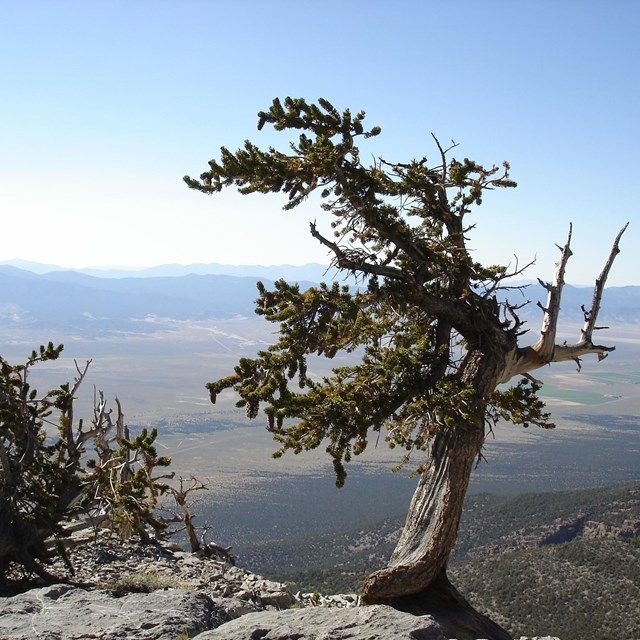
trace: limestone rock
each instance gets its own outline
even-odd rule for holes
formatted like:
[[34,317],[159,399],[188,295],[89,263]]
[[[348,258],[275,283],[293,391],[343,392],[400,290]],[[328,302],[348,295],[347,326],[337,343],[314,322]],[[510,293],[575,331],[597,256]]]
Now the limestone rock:
[[250,638],[262,638],[272,640],[368,640],[446,640],[432,616],[416,616],[382,605],[373,605],[362,607],[320,607],[293,609],[277,612],[272,611],[248,614],[197,636],[197,640],[246,640]]
[[586,522],[583,533],[583,537],[589,539],[599,538],[628,539],[635,539],[640,538],[640,520],[625,520],[620,528],[612,525],[603,523],[590,521]]
[[266,606],[272,606],[278,609],[286,609],[295,603],[295,598],[287,588],[283,584],[268,580],[254,574],[248,574],[242,584],[242,589],[256,597]]
[[295,595],[295,599],[300,606],[307,607],[313,606],[336,607],[353,607],[358,605],[359,601],[357,594],[336,594],[326,595],[317,593],[305,592],[306,593],[298,592]]
[[224,599],[225,607],[232,618],[250,611],[272,608],[285,608],[297,603],[295,598],[284,584],[272,581],[215,558],[181,551],[172,551],[160,545],[144,545],[132,539],[125,544],[118,540],[104,538],[87,542],[72,549],[70,555],[76,574],[70,575],[62,561],[58,560],[52,570],[55,575],[88,584],[107,590],[126,590],[149,591],[165,588],[195,590],[203,593],[213,600]]
[[[73,547],[70,554],[76,570],[73,576],[65,574],[65,565],[60,561],[53,567],[56,574],[81,583],[83,587],[61,584],[33,589],[19,595],[0,598],[0,640],[176,640],[183,632],[200,640],[347,640],[446,640],[432,616],[416,616],[383,606],[358,607],[358,598],[352,594],[326,596],[316,593],[298,593],[293,596],[283,584],[271,581],[218,559],[165,548],[159,545],[142,545],[131,540],[127,543],[103,538],[88,541]],[[522,638],[519,640],[558,640],[551,638]]]
[[192,637],[202,631],[214,628],[229,620],[228,616],[205,595],[195,591],[177,590],[157,591],[150,593],[130,593],[121,597],[105,591],[90,591],[69,585],[57,584],[3,599],[0,615],[0,638],[16,640],[84,640],[91,638],[138,640],[174,640],[185,631]]

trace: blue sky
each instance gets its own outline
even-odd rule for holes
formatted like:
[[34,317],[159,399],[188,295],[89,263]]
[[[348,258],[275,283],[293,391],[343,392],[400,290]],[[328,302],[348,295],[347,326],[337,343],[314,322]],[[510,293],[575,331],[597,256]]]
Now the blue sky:
[[479,259],[490,263],[538,260],[527,275],[549,278],[570,222],[574,222],[574,255],[568,268],[568,281],[588,285],[598,273],[619,227],[631,221],[609,284],[639,284],[640,219],[637,202],[640,86],[640,4],[634,0],[582,1],[561,0],[456,2],[348,0],[118,1],[0,0],[0,212],[3,227],[0,260],[19,258],[68,266],[147,266],[164,263],[216,262],[237,264],[326,262],[326,253],[308,234],[308,220],[323,216],[312,203],[292,212],[281,211],[281,197],[241,197],[231,192],[209,197],[187,190],[182,175],[199,176],[222,144],[235,150],[247,137],[261,145],[279,144],[277,135],[256,132],[256,114],[278,96],[326,97],[339,108],[365,109],[368,123],[383,127],[370,152],[394,161],[436,156],[430,134],[461,144],[456,154],[488,164],[509,160],[518,189],[493,193],[469,221],[478,224],[469,241]]

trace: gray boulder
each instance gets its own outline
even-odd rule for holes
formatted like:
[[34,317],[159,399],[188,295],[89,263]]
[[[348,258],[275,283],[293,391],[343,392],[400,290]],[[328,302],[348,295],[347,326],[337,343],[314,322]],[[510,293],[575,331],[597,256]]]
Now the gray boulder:
[[0,609],[0,638],[7,640],[84,640],[100,638],[112,640],[174,640],[185,631],[191,637],[202,631],[215,628],[231,618],[220,608],[215,606],[209,597],[195,591],[177,590],[157,591],[150,593],[129,593],[121,597],[105,591],[90,591],[64,584],[57,584],[3,599]]
[[363,607],[333,608],[319,607],[252,613],[226,623],[211,631],[207,631],[197,636],[197,640],[244,640],[253,639],[278,640],[361,640],[446,640],[432,616],[416,616],[398,611],[383,604]]

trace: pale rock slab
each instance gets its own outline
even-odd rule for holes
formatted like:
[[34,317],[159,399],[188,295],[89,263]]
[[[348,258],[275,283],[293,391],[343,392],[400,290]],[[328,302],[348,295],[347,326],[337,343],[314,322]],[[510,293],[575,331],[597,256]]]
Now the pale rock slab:
[[185,631],[192,637],[202,631],[213,628],[227,621],[229,617],[204,594],[193,591],[178,590],[158,591],[151,593],[130,593],[119,598],[106,591],[89,591],[68,585],[57,584],[8,598],[3,598],[0,610],[0,638],[7,640],[85,640],[93,639],[125,640],[174,640]]
[[446,640],[432,616],[416,616],[398,611],[383,604],[363,607],[332,608],[322,607],[292,609],[276,612],[272,611],[248,614],[197,636],[197,640],[383,640]]

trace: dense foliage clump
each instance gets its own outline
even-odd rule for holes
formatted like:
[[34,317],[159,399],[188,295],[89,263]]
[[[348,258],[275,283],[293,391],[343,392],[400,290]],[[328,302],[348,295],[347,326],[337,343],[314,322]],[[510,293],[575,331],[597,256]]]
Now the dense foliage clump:
[[25,362],[15,365],[0,357],[0,584],[13,564],[48,580],[52,578],[44,567],[55,553],[66,556],[62,542],[65,535],[65,523],[76,518],[85,518],[91,526],[106,528],[125,539],[136,535],[147,541],[151,535],[162,535],[173,518],[161,517],[156,511],[159,496],[168,491],[184,500],[184,491],[173,489],[165,482],[174,474],[156,475],[158,469],[170,465],[170,457],[158,456],[154,443],[158,432],[144,429],[134,437],[129,434],[118,399],[116,413],[109,409],[101,391],[95,394],[93,418],[88,423],[74,416],[76,394],[89,368],[89,362],[81,369],[76,364],[77,374],[72,385],[67,383],[41,394],[30,385],[30,374],[34,366],[57,359],[64,348],[51,343],[32,352]]

